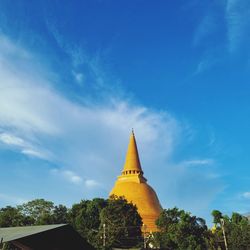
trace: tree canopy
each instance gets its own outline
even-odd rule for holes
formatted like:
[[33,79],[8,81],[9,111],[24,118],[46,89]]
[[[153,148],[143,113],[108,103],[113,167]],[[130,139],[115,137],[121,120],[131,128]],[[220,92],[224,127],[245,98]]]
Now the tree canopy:
[[[231,217],[224,215],[219,211],[217,210],[213,210],[212,215],[214,219],[214,223],[216,224],[214,234],[215,243],[216,247],[220,247],[224,248],[225,243],[224,242],[222,227],[224,225],[225,235],[228,247],[229,250],[246,250],[250,249],[250,226],[248,218],[238,213],[232,213]],[[222,219],[223,221],[224,224],[222,224]]]
[[68,223],[68,210],[66,206],[62,205],[54,206],[53,202],[42,199],[36,199],[15,207],[8,206],[0,209],[0,227],[9,227],[18,226],[35,225],[55,224]]
[[113,196],[108,200],[107,205],[100,213],[101,226],[104,226],[106,231],[106,247],[124,247],[128,248],[141,244],[141,238],[142,234],[141,230],[142,224],[142,220],[140,216],[137,211],[137,207],[132,204],[127,202],[127,200],[121,197],[117,197]]
[[72,206],[69,215],[71,223],[74,227],[83,237],[87,238],[90,243],[97,248],[102,248],[105,241],[105,248],[109,249],[109,248],[117,246],[129,246],[127,247],[135,246],[141,242],[141,230],[140,230],[142,223],[141,218],[138,213],[136,207],[121,197],[113,197],[113,198],[106,200],[98,198],[91,200],[83,200],[79,203]]
[[73,205],[69,213],[69,219],[72,226],[85,238],[94,246],[97,247],[102,244],[101,241],[99,233],[101,221],[100,220],[100,213],[103,208],[107,206],[107,200],[106,200],[99,198],[95,198],[97,199],[89,200],[83,200],[79,203]]
[[19,209],[11,206],[6,206],[5,208],[1,208],[0,211],[0,227],[4,227],[17,226],[25,225],[25,218],[21,213]]
[[[0,227],[53,224],[69,223],[92,245],[97,249],[110,249],[114,247],[127,248],[141,246],[143,241],[141,229],[142,227],[142,220],[135,206],[122,197],[118,197],[114,196],[109,199],[96,198],[92,200],[82,200],[78,203],[74,204],[69,208],[60,204],[56,206],[53,202],[42,199],[36,199],[15,207],[9,206],[0,209]],[[229,250],[246,250],[250,249],[250,226],[248,218],[238,213],[232,213],[231,217],[227,215],[223,215],[219,210],[212,210],[213,221],[215,225],[212,230],[208,229],[204,219],[194,216],[190,213],[175,207],[171,209],[164,209],[156,221],[159,231],[154,233],[148,242],[161,249],[197,250],[202,249],[224,250],[225,248],[222,226],[224,226],[227,244]]]
[[53,220],[52,218],[54,206],[54,203],[50,201],[47,201],[43,199],[37,199],[30,201],[19,206],[18,207],[18,208],[24,216],[31,218],[32,222],[33,225],[52,224],[53,224]]
[[[104,236],[105,234],[105,246],[108,249],[114,246],[137,246],[141,241],[141,229],[142,222],[136,208],[133,204],[129,203],[122,197],[115,197],[108,199],[96,198],[92,200],[83,200],[75,204],[69,209],[63,205],[54,205],[53,202],[42,199],[36,199],[15,207],[8,206],[0,209],[0,227],[53,224],[69,223],[85,238],[95,247],[99,249],[103,248]],[[104,223],[106,227],[104,233]]]
[[154,244],[162,249],[178,249],[182,250],[207,249],[207,237],[208,239],[207,231],[207,227],[204,219],[193,216],[189,213],[179,209],[175,207],[176,208],[170,209],[164,209],[156,221],[159,231],[154,234],[155,239]]

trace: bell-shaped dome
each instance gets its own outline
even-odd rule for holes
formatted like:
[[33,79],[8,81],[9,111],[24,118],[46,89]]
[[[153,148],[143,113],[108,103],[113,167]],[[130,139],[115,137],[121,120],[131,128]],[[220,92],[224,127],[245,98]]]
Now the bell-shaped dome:
[[125,162],[124,167],[122,173],[118,178],[110,194],[110,195],[123,196],[130,202],[137,206],[139,214],[142,217],[143,223],[146,227],[146,231],[151,232],[156,231],[157,229],[155,222],[159,215],[162,209],[161,205],[155,192],[151,186],[147,184],[147,180],[144,178],[143,173],[141,166],[138,152],[135,137],[133,130],[132,132],[128,148]]

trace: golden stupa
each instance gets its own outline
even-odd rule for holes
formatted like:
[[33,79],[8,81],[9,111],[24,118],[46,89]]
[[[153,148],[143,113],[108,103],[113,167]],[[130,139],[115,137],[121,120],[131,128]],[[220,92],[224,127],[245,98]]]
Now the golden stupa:
[[152,187],[147,184],[146,178],[144,178],[143,173],[141,166],[138,152],[134,133],[132,129],[125,162],[122,174],[118,177],[116,182],[110,194],[110,195],[123,196],[130,202],[137,206],[139,214],[142,218],[143,222],[146,231],[151,232],[157,231],[157,228],[155,224],[155,221],[158,217],[162,209],[161,205],[155,192]]

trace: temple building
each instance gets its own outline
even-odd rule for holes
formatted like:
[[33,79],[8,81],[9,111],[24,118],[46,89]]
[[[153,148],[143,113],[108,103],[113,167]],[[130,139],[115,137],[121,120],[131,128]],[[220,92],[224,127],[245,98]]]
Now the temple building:
[[123,196],[130,202],[137,206],[139,214],[142,217],[143,223],[145,226],[145,230],[149,232],[153,232],[157,230],[155,223],[155,221],[158,217],[162,209],[161,205],[155,192],[151,186],[147,184],[147,179],[143,175],[143,171],[141,167],[139,156],[137,148],[135,136],[132,130],[129,143],[125,163],[121,175],[117,179],[113,188],[109,195]]

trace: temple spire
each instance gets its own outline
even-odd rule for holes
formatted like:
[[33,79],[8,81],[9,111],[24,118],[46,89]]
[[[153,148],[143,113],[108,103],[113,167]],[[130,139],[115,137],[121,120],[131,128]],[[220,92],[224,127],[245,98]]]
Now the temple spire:
[[117,180],[113,188],[110,193],[110,198],[114,195],[120,197],[120,196],[124,197],[128,202],[132,202],[138,208],[138,212],[142,218],[143,222],[146,227],[142,228],[142,231],[155,232],[158,230],[155,221],[159,216],[162,210],[161,206],[156,193],[150,185],[148,185],[147,180],[144,176],[141,166],[135,138],[134,131],[132,130],[130,137],[126,158],[122,174],[118,176]]
[[139,174],[143,174],[143,172],[141,166],[138,152],[137,147],[136,141],[134,133],[134,132],[133,128],[130,137],[130,139],[127,152],[126,158],[124,166],[122,173],[124,174],[135,173]]

